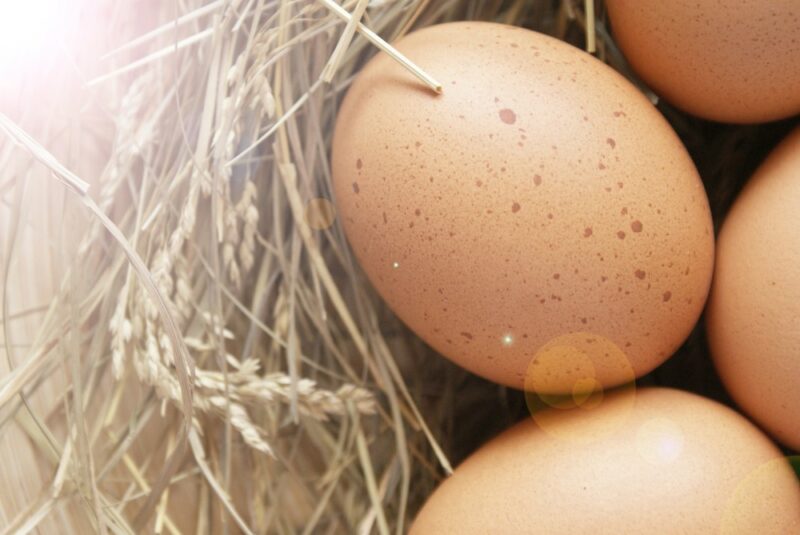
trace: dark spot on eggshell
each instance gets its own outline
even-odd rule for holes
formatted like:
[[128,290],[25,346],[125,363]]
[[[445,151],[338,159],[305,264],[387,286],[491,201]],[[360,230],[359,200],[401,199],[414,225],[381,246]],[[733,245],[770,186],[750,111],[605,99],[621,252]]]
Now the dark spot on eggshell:
[[632,231],[637,233],[641,232],[643,228],[643,225],[640,220],[636,220],[631,223],[631,227]]
[[421,211],[418,207],[416,210],[415,208],[415,214],[416,216],[420,216],[421,215]]
[[510,125],[516,123],[516,115],[514,111],[507,108],[505,108],[499,111],[499,116],[502,121],[506,124]]
[[553,276],[553,280],[554,279],[558,280],[560,278],[560,274],[559,273],[555,273]]
[[617,232],[617,237],[620,239],[625,239],[626,235],[625,232],[620,230],[620,231]]
[[471,340],[473,339],[473,335],[471,333],[467,332],[461,332],[460,335],[469,340]]
[[611,139],[610,137],[606,139],[607,144],[613,149],[616,145],[616,141],[612,138]]
[[663,302],[667,302],[671,299],[672,293],[669,291],[665,291],[662,296]]
[[640,269],[637,269],[635,272],[635,276],[639,279],[644,279],[646,276],[646,272]]
[[586,227],[584,230],[584,237],[591,237],[593,232],[592,227]]
[[521,208],[520,204],[516,202],[515,201],[512,205],[512,213],[518,213]]
[[357,194],[361,191],[357,182],[353,182],[352,184],[353,192]]
[[356,162],[356,167],[358,170],[362,169],[363,165],[363,163],[361,159],[359,157]]
[[536,186],[537,186],[541,185],[542,181],[542,177],[538,174],[536,174],[535,176],[534,174],[533,181]]

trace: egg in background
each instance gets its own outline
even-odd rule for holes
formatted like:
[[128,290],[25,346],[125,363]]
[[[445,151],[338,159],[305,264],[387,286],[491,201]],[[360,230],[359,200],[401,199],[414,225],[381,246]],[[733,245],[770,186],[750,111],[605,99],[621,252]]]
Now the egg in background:
[[800,128],[797,128],[773,151],[747,184],[728,214],[720,232],[717,252],[718,258],[707,316],[708,337],[714,362],[726,388],[740,407],[778,440],[800,452]]
[[[559,432],[549,434],[528,419],[493,439],[467,459],[436,490],[419,513],[410,531],[411,535],[427,535],[507,533],[551,535],[585,533],[601,534],[656,533],[660,535],[702,533],[783,535],[800,532],[800,482],[780,451],[753,425],[733,410],[700,396],[672,389],[648,388],[638,390],[631,410],[627,392],[610,393],[601,407],[592,412],[550,410]],[[601,436],[596,440],[561,440],[576,433]],[[609,422],[616,422],[622,414],[623,422],[613,434],[605,434]]]
[[605,0],[615,40],[637,74],[659,95],[676,106],[692,114],[717,121],[735,123],[765,122],[792,116],[800,112],[800,3],[796,0],[759,0],[737,1],[697,0]]
[[[713,232],[707,198],[696,169],[678,137],[651,103],[621,75],[590,55],[559,40],[521,28],[482,22],[461,22],[428,27],[400,39],[395,47],[444,85],[444,95],[434,95],[385,54],[376,55],[356,78],[340,108],[333,139],[332,166],[336,206],[350,245],[370,280],[395,313],[434,349],[471,371],[498,383],[522,389],[532,372],[539,392],[569,393],[582,384],[603,388],[629,382],[659,365],[681,345],[696,323],[707,296],[713,264]],[[537,375],[538,357],[558,354],[558,364]]]

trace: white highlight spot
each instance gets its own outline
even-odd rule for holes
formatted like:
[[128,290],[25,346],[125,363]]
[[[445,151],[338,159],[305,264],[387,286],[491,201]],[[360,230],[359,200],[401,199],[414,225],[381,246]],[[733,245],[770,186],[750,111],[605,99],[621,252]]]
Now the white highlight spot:
[[669,464],[676,460],[684,450],[684,435],[680,427],[670,419],[664,418],[653,418],[643,423],[637,432],[636,443],[639,454],[648,462],[654,464]]
[[57,54],[64,45],[64,41],[80,7],[80,1],[66,2],[59,0],[0,0],[0,76],[18,75],[24,69],[36,68],[40,62]]
[[399,262],[395,261],[392,264],[392,268],[395,269],[399,269],[400,265]]
[[509,332],[502,337],[501,341],[503,345],[507,347],[512,345],[514,341],[513,337]]

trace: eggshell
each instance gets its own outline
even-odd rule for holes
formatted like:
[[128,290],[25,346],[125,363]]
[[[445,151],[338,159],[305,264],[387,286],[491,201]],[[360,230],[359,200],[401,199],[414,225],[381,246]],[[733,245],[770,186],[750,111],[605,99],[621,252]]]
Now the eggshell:
[[707,316],[708,338],[716,367],[727,389],[738,404],[761,425],[780,441],[800,452],[800,127],[778,146],[757,171],[734,204],[721,229],[718,247],[718,262]]
[[[536,534],[712,534],[787,534],[800,532],[800,486],[792,469],[774,445],[757,428],[731,409],[705,398],[673,389],[639,389],[632,409],[616,432],[595,441],[563,441],[527,420],[506,431],[473,454],[429,498],[411,528],[410,535],[485,534],[493,533]],[[628,408],[627,393],[614,393],[596,411],[557,411],[555,425],[582,430],[589,435]]]
[[701,117],[724,122],[742,123],[763,122],[791,116],[800,112],[800,4],[795,0],[761,0],[720,2],[715,0],[605,0],[615,40],[634,69],[659,95],[683,110]]
[[[613,343],[630,362],[606,358],[602,352],[588,357],[601,387],[627,382],[653,369],[676,350],[695,325],[707,295],[713,263],[713,232],[706,195],[692,162],[676,135],[650,102],[618,73],[580,50],[555,39],[523,29],[491,23],[469,22],[427,27],[396,42],[397,48],[444,85],[444,95],[436,96],[387,55],[379,54],[363,68],[340,108],[333,141],[332,168],[336,206],[352,249],[375,287],[399,317],[434,348],[467,369],[499,383],[522,389],[529,366],[541,348],[553,341],[580,333]],[[544,383],[549,392],[570,392],[579,376],[564,374],[568,361]]]

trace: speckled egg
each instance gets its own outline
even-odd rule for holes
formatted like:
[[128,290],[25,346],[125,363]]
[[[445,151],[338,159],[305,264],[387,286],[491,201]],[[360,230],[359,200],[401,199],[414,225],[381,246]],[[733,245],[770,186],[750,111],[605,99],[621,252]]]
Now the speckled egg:
[[718,260],[707,317],[708,337],[716,367],[725,385],[737,403],[753,418],[780,441],[800,452],[800,233],[800,127],[780,144],[756,172],[736,201],[722,226],[718,246]]
[[601,387],[624,383],[655,368],[676,350],[695,325],[708,293],[713,260],[713,234],[707,198],[694,166],[677,136],[650,102],[619,74],[583,51],[539,33],[492,23],[466,22],[427,27],[396,42],[397,48],[444,85],[444,95],[434,95],[387,55],[379,54],[363,68],[343,101],[336,124],[332,153],[333,184],[338,213],[354,252],[372,283],[398,316],[434,348],[467,369],[499,383],[522,389],[531,362],[549,342],[581,333],[617,346],[630,362],[585,353],[595,346],[587,345],[540,382],[550,392],[570,392],[581,377],[566,372],[566,364],[585,360]]
[[615,433],[594,442],[564,441],[555,437],[570,433],[545,433],[529,419],[506,431],[473,454],[429,498],[411,528],[410,535],[535,534],[711,534],[738,535],[800,533],[800,485],[790,465],[773,444],[752,424],[729,408],[693,394],[669,389],[642,389],[637,392],[633,410],[628,412],[625,394],[612,394],[597,411],[559,411],[555,425],[592,433],[623,412],[626,421]]
[[741,123],[764,122],[791,116],[800,112],[800,3],[796,0],[746,0],[722,2],[715,0],[606,0],[615,40],[636,72],[661,96],[683,110],[701,117],[724,122]]

